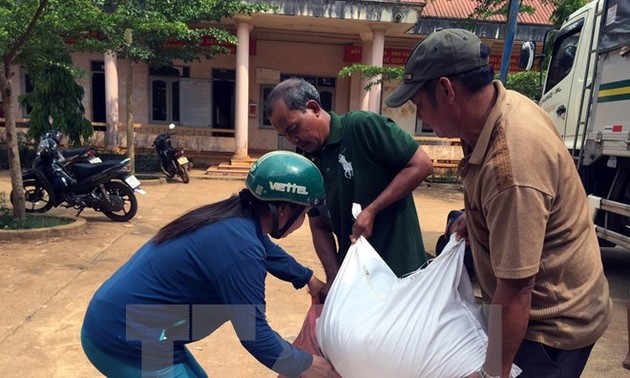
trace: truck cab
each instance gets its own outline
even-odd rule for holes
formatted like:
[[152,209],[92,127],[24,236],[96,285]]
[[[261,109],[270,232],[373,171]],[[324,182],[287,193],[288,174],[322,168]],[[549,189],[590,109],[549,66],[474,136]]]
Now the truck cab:
[[539,104],[552,118],[559,133],[573,157],[591,206],[597,234],[603,245],[618,245],[630,249],[630,0],[593,0],[572,14],[556,34],[547,71],[542,83],[543,89]]
[[597,55],[595,51],[596,37],[599,31],[598,12],[601,12],[602,2],[594,1],[573,13],[563,27],[557,32],[546,77],[543,83],[542,97],[539,104],[551,117],[554,121],[557,129],[569,150],[576,156],[583,143],[582,137],[586,123],[594,68]]

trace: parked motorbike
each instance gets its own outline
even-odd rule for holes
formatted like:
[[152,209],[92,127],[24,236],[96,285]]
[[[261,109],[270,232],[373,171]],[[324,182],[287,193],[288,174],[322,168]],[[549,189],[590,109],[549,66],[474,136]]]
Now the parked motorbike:
[[69,168],[73,166],[74,164],[82,162],[97,163],[101,163],[102,161],[96,154],[96,152],[90,147],[82,147],[70,149],[60,149],[61,144],[62,134],[59,130],[53,129],[44,134],[43,140],[44,139],[48,138],[53,140],[57,145],[58,154],[55,159],[64,165],[64,167]]
[[[188,171],[192,168],[192,162],[188,160],[186,156],[184,156],[184,149],[181,147],[172,148],[170,137],[176,133],[169,131],[168,132],[160,134],[154,140],[153,145],[160,159],[160,166],[162,171],[169,179],[177,175],[181,178],[184,183],[189,183],[190,180]],[[174,124],[169,124],[169,130],[174,130],[175,126]]]
[[64,157],[65,161],[63,162],[64,166],[68,168],[77,163],[102,163],[102,160],[97,156],[95,151],[90,147],[80,147],[82,148],[66,149],[61,151],[62,156]]
[[[55,207],[62,206],[78,210],[77,217],[86,208],[91,208],[102,213],[112,220],[122,222],[132,219],[136,214],[138,205],[135,192],[144,193],[140,186],[140,181],[127,170],[130,163],[130,158],[119,161],[109,161],[98,163],[75,162],[66,166],[59,150],[58,145],[52,137],[44,137],[37,147],[37,153],[32,169],[23,172],[22,177],[25,194],[25,211],[29,213],[44,213]],[[12,200],[15,195],[11,194]]]

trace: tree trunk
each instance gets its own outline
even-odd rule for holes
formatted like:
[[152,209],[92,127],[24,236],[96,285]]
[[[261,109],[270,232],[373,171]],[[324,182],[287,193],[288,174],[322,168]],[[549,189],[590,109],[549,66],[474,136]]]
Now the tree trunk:
[[134,141],[135,133],[133,125],[133,98],[132,94],[133,88],[133,60],[129,58],[127,59],[127,63],[128,61],[126,84],[126,99],[127,107],[126,105],[127,139],[127,155],[131,160],[131,173],[135,175],[135,154]]
[[118,128],[119,118],[119,111],[118,107],[119,99],[118,86],[117,53],[109,51],[105,53],[105,79],[106,101],[106,117],[105,146],[106,150],[117,154],[119,150],[119,132]]
[[2,89],[2,95],[5,124],[6,139],[13,198],[11,198],[13,206],[13,216],[20,219],[25,219],[25,195],[23,186],[16,125],[12,101],[13,97],[11,83],[9,79],[12,75],[10,65],[5,62],[4,71],[0,75],[0,86]]

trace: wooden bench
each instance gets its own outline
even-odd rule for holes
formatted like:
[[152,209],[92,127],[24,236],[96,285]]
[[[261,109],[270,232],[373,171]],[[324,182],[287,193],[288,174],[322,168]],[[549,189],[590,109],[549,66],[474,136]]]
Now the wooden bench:
[[415,136],[414,139],[419,142],[424,151],[428,154],[432,161],[434,168],[434,172],[428,181],[437,181],[444,180],[453,181],[458,179],[457,169],[460,161],[463,157],[463,153],[460,139],[456,138],[443,138],[431,136]]

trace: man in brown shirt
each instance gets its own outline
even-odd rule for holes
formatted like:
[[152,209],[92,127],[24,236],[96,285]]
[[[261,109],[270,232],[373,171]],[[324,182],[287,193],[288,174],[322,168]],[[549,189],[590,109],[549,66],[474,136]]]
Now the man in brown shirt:
[[485,362],[477,374],[481,377],[508,377],[513,362],[523,369],[522,377],[579,377],[595,342],[605,332],[610,320],[612,304],[602,266],[598,244],[585,193],[571,157],[557,133],[551,120],[535,103],[514,91],[506,90],[500,82],[493,81],[494,73],[488,62],[490,49],[473,34],[462,29],[446,29],[430,35],[414,49],[406,64],[403,84],[385,101],[388,106],[397,107],[410,100],[417,106],[419,117],[441,137],[461,137],[466,155],[460,165],[465,194],[465,227],[460,228],[460,235],[468,237],[472,249],[476,272],[488,310],[489,344]]

